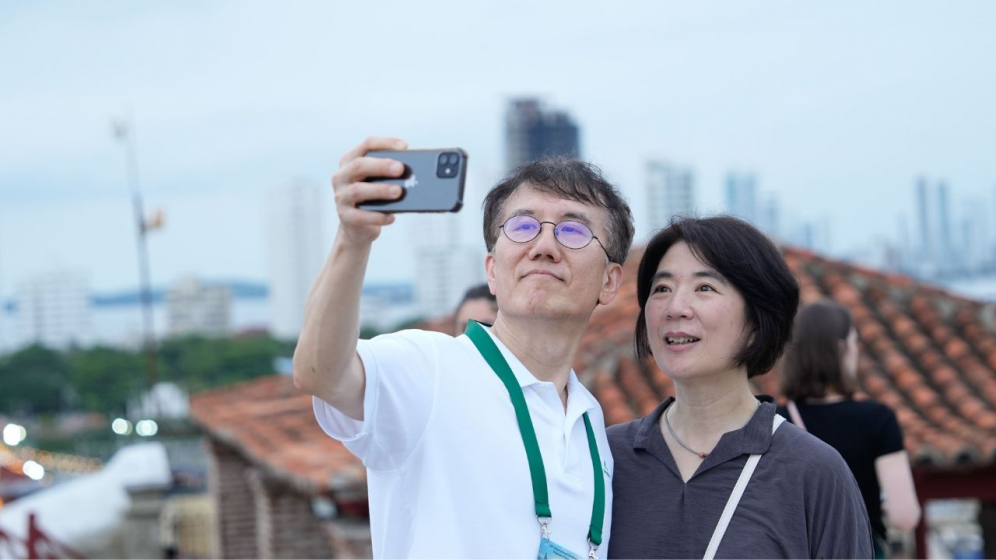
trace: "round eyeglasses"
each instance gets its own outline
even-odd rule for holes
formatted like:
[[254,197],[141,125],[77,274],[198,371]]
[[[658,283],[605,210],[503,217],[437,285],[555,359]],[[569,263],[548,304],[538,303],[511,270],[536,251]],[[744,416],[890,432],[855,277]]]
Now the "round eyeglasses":
[[516,215],[507,219],[501,228],[507,238],[516,243],[526,243],[532,241],[540,234],[543,224],[550,224],[554,226],[554,237],[561,245],[570,249],[583,249],[594,239],[606,254],[610,261],[612,260],[601,241],[593,234],[589,227],[579,221],[567,220],[557,223],[546,221],[542,222],[531,216],[523,215]]

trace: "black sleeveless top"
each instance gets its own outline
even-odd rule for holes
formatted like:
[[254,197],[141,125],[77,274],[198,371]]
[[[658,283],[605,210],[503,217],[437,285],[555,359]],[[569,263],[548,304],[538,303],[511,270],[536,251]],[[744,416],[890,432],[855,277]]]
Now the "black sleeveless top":
[[[881,505],[881,491],[875,469],[875,460],[880,456],[904,450],[902,431],[895,414],[888,406],[871,400],[846,400],[832,403],[816,404],[796,403],[807,431],[836,449],[843,458],[854,475],[866,506],[874,533],[884,538],[886,534]],[[791,417],[785,407],[779,407],[777,411],[791,422]]]

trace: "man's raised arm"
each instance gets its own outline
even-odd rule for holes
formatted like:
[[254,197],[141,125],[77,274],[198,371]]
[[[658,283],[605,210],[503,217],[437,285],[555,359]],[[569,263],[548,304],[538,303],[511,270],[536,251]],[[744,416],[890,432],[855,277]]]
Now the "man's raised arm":
[[393,160],[363,157],[369,150],[406,150],[407,144],[400,139],[371,137],[342,157],[339,170],[332,177],[339,227],[331,251],[307,298],[304,314],[304,322],[293,359],[294,384],[302,390],[324,400],[349,417],[362,421],[365,373],[356,349],[359,332],[359,309],[363,281],[373,241],[380,235],[381,228],[394,222],[394,215],[358,209],[357,204],[373,199],[396,199],[402,194],[399,186],[382,183],[363,182],[370,177],[394,177],[402,175],[403,165]]

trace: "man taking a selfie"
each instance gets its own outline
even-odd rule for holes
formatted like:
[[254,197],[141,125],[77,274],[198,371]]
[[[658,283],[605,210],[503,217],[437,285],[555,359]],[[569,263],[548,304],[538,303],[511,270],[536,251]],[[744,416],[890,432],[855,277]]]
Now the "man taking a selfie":
[[405,150],[408,145],[396,138],[370,138],[343,156],[332,180],[340,224],[330,255],[309,294],[302,331],[294,357],[295,385],[314,396],[314,412],[321,427],[362,459],[367,468],[374,557],[585,557],[607,548],[611,518],[611,459],[599,403],[579,382],[571,367],[593,310],[615,298],[633,235],[632,215],[627,204],[594,166],[567,157],[543,160],[520,167],[490,191],[484,203],[484,237],[489,252],[485,259],[488,285],[497,298],[498,313],[492,328],[470,321],[464,334],[454,338],[441,333],[412,330],[357,341],[361,287],[372,246],[384,226],[394,223],[394,215],[357,208],[364,201],[399,198],[401,187],[367,179],[402,176],[404,166],[388,157],[367,157],[374,150]]

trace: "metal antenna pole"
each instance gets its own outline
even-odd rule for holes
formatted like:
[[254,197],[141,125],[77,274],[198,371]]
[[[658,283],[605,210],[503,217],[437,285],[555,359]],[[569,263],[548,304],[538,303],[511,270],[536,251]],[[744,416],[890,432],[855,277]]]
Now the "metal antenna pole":
[[136,230],[141,297],[143,316],[143,344],[146,357],[146,369],[148,390],[152,389],[158,379],[158,364],[156,343],[154,333],[153,306],[150,269],[147,242],[147,231],[142,198],[139,186],[139,179],[136,134],[133,121],[130,117],[126,120],[116,120],[113,124],[115,138],[124,145],[128,185],[132,195],[134,215],[136,222]]

